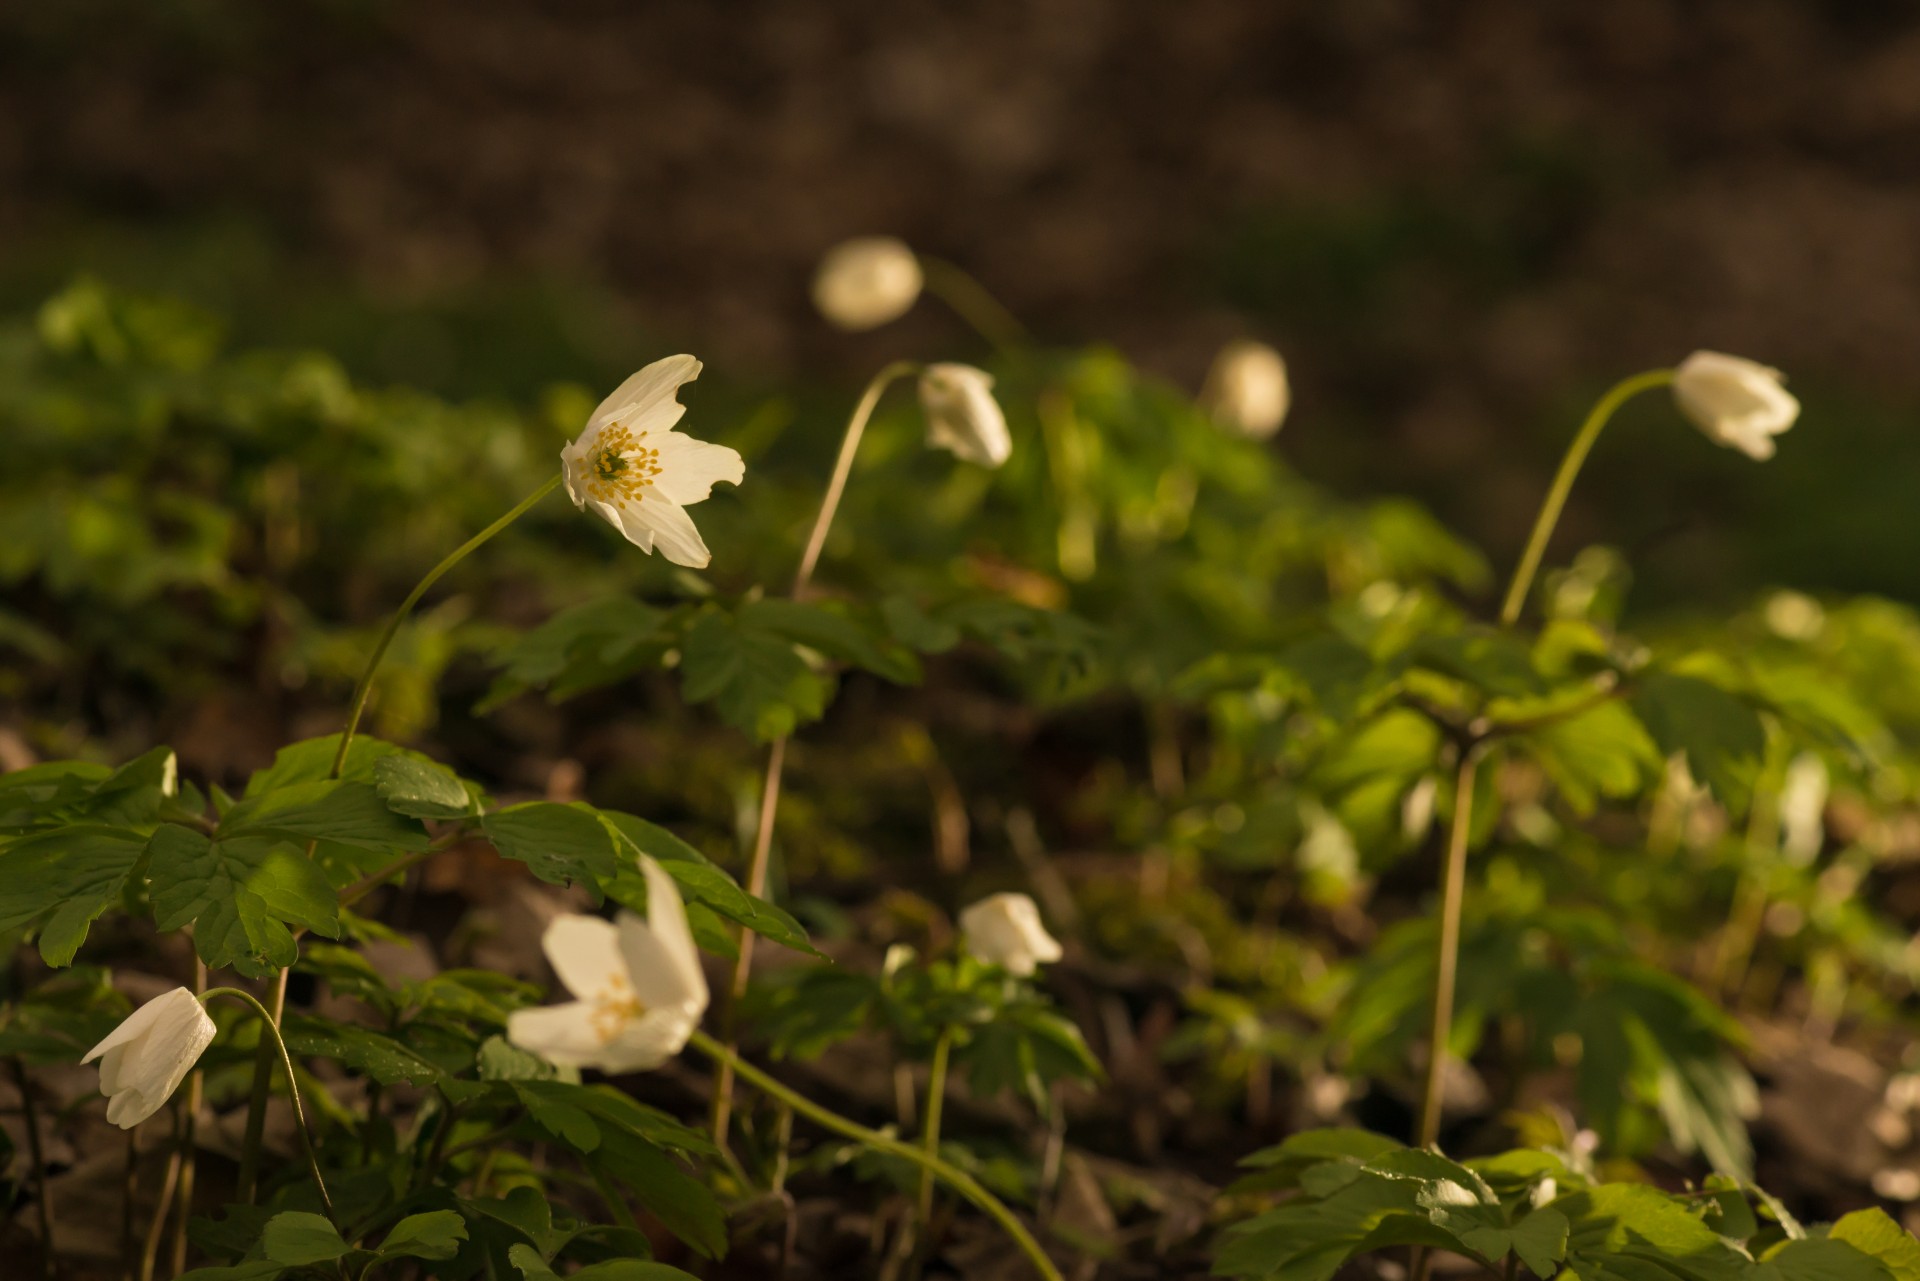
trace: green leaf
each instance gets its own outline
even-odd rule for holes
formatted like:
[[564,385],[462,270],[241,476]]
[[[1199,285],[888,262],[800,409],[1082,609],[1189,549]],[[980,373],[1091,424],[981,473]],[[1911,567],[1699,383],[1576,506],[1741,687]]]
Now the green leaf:
[[779,633],[717,609],[701,615],[689,630],[683,643],[680,671],[682,696],[691,704],[713,702],[723,720],[763,741],[772,741],[823,715],[829,696],[832,682],[812,670],[795,650],[792,642]]
[[741,624],[763,628],[828,656],[855,665],[897,684],[915,684],[922,678],[918,659],[894,642],[879,621],[852,616],[845,606],[835,603],[809,603],[777,598],[765,598],[743,604],[735,613]]
[[79,824],[23,838],[0,848],[0,933],[40,923],[39,949],[49,966],[69,965],[88,933],[92,922],[119,899],[149,842],[140,834],[113,827]]
[[593,1152],[600,1144],[600,1130],[592,1115],[558,1093],[516,1086],[515,1092],[523,1102],[534,1121],[578,1152],[584,1154]]
[[475,1056],[477,1073],[481,1080],[492,1081],[537,1080],[553,1079],[559,1070],[544,1060],[512,1044],[502,1036],[494,1035],[482,1042]]
[[283,1274],[287,1265],[268,1260],[256,1260],[229,1266],[194,1269],[180,1275],[176,1281],[272,1281]]
[[685,1172],[656,1145],[621,1127],[601,1126],[601,1144],[582,1158],[598,1172],[630,1189],[643,1206],[679,1238],[707,1257],[716,1257],[725,1252],[727,1240],[724,1216],[708,1187]]
[[379,759],[372,768],[374,787],[389,809],[398,814],[420,819],[449,819],[467,816],[475,807],[466,789],[452,772],[437,764],[397,755]]
[[299,1055],[334,1059],[384,1085],[403,1083],[418,1086],[432,1085],[448,1075],[443,1068],[400,1040],[368,1028],[302,1016],[289,1016],[283,1031],[290,1052]]
[[170,825],[157,829],[148,847],[153,907],[157,928],[173,931],[192,923],[198,955],[211,969],[231,965],[250,977],[263,977],[294,962],[298,950],[288,924],[297,924],[329,937],[338,937],[338,896],[319,867],[296,848],[261,837],[213,841],[188,828]]
[[1708,786],[1723,803],[1735,808],[1743,805],[1761,765],[1765,748],[1765,729],[1757,713],[1748,704],[1717,685],[1696,677],[1656,671],[1640,676],[1633,698],[1634,707],[1664,754],[1684,753],[1693,775]]
[[1519,639],[1504,631],[1476,630],[1461,634],[1422,637],[1411,649],[1408,656],[1416,663],[1466,683],[1492,697],[1522,698],[1543,693],[1546,686],[1533,666],[1531,653]]
[[1786,1241],[1767,1253],[1753,1273],[1753,1281],[1893,1281],[1893,1272],[1881,1259],[1844,1240],[1830,1238],[1823,1240],[1807,1239]]
[[424,850],[430,843],[420,823],[393,811],[370,782],[323,780],[293,784],[244,799],[222,817],[218,835],[224,838],[236,836],[270,836],[297,842],[320,840],[380,851]]
[[266,1225],[261,1238],[262,1250],[270,1261],[285,1266],[297,1266],[331,1261],[344,1257],[352,1249],[328,1219],[318,1214],[294,1211],[276,1214]]
[[494,658],[504,669],[477,710],[485,712],[530,689],[547,689],[549,700],[558,702],[587,690],[613,684],[657,663],[666,649],[671,614],[628,597],[613,596],[566,609],[496,652]]
[[[333,735],[302,741],[280,749],[269,767],[251,775],[242,799],[251,799],[269,792],[302,783],[328,781],[341,735]],[[374,763],[390,755],[410,755],[405,748],[362,734],[354,738],[340,774],[342,780],[370,782]]]
[[1570,1234],[1570,1225],[1565,1215],[1550,1206],[1533,1210],[1510,1230],[1509,1237],[1511,1248],[1528,1268],[1544,1280],[1554,1275],[1558,1262],[1565,1257]]
[[407,1216],[394,1226],[378,1249],[378,1258],[411,1257],[432,1260],[445,1260],[453,1258],[468,1235],[465,1221],[458,1212],[451,1210],[439,1210]]
[[1830,1239],[1843,1241],[1879,1260],[1895,1281],[1920,1281],[1920,1243],[1878,1207],[1849,1213],[1834,1224],[1828,1235]]
[[583,883],[596,889],[613,876],[619,866],[613,836],[600,820],[598,812],[588,805],[530,802],[484,816],[481,829],[503,856],[526,864],[538,878],[553,884]]
[[[803,953],[820,956],[797,921],[786,911],[766,900],[748,894],[728,874],[670,831],[637,817],[615,811],[599,811],[617,837],[634,852],[652,857],[672,876],[689,903],[700,903],[722,916],[781,945]],[[628,905],[634,891],[644,889],[623,878],[607,886],[609,895]]]
[[1570,1225],[1566,1259],[1568,1270],[1583,1281],[1638,1281],[1679,1275],[1692,1281],[1743,1281],[1751,1265],[1746,1257],[1715,1233],[1690,1206],[1649,1185],[1610,1184],[1557,1198],[1552,1207],[1566,1216]]
[[1575,814],[1590,817],[1599,798],[1619,799],[1636,795],[1648,781],[1658,776],[1663,760],[1654,741],[1640,721],[1621,702],[1607,702],[1569,719],[1558,721],[1525,735],[1525,741]]

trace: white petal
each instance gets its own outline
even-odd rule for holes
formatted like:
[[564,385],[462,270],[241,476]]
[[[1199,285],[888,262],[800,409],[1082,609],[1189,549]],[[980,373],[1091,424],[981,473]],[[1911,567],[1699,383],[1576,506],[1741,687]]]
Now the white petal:
[[593,1003],[581,1001],[554,1006],[514,1011],[509,1016],[506,1032],[511,1043],[559,1066],[574,1067],[599,1067],[606,1046],[594,1018],[596,1007]]
[[1002,966],[1014,974],[1024,976],[1033,974],[1039,964],[1056,961],[1062,957],[1061,945],[1046,931],[1034,901],[1025,894],[1003,893],[990,896],[961,912],[960,923],[966,949],[981,960]]
[[619,918],[620,941],[637,998],[649,1009],[678,1009],[692,1012],[696,1018],[708,1005],[709,991],[676,882],[655,860],[643,857],[640,864],[648,886],[648,918],[624,911]]
[[941,363],[926,367],[919,381],[919,392],[927,422],[927,441],[930,446],[946,449],[965,461],[996,469],[1010,457],[1011,441],[1004,415],[992,392],[993,378],[982,370],[961,364]]
[[605,1046],[594,1065],[608,1072],[651,1070],[670,1060],[682,1050],[698,1022],[698,1014],[684,1009],[663,1008],[650,1010],[640,1018],[627,1024],[618,1036]]
[[637,432],[648,428],[636,420],[663,404],[674,400],[680,387],[698,377],[702,368],[701,362],[690,355],[681,354],[655,361],[632,375],[601,402],[589,419],[589,427],[594,428],[611,421],[619,421]]
[[597,917],[578,914],[566,914],[556,918],[543,933],[542,944],[549,961],[562,984],[576,997],[589,1000],[623,989],[628,982],[627,967],[621,951],[619,931],[612,923]]
[[694,524],[683,508],[665,499],[648,496],[640,502],[619,505],[616,523],[628,539],[644,550],[657,550],[671,562],[692,568],[703,568],[710,562],[711,554]]
[[126,1091],[110,1097],[106,1115],[109,1122],[124,1129],[130,1129],[150,1118],[166,1101],[167,1095],[150,1095],[137,1091]]
[[173,1007],[181,997],[194,1004],[199,1004],[190,991],[184,987],[178,987],[143,1004],[135,1010],[83,1057],[82,1063],[91,1062],[117,1046],[125,1045],[139,1037],[156,1025],[169,1008]]
[[672,502],[684,506],[707,499],[715,483],[723,481],[738,485],[744,477],[744,463],[740,454],[731,448],[695,439],[677,432],[652,433],[644,443],[656,449],[661,470],[653,482],[653,490]]

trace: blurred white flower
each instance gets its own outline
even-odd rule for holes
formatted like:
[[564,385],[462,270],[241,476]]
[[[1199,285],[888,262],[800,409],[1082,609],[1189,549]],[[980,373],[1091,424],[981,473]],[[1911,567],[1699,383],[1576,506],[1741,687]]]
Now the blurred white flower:
[[698,377],[702,364],[690,355],[676,355],[650,364],[630,377],[597,407],[580,436],[561,451],[566,489],[578,508],[594,510],[645,552],[657,550],[675,564],[698,568],[708,565],[711,554],[684,508],[707,498],[715,482],[741,483],[745,470],[741,456],[733,449],[693,439],[674,430],[686,408],[677,402],[678,388]]
[[1004,415],[992,392],[993,378],[975,367],[953,363],[939,363],[927,366],[919,381],[919,394],[927,420],[927,442],[930,447],[945,448],[963,460],[993,469],[1005,463],[1011,452],[1011,441]]
[[656,1068],[682,1050],[707,1008],[709,993],[680,893],[672,877],[650,858],[640,859],[648,890],[647,917],[623,911],[616,922],[574,913],[557,917],[543,934],[543,948],[563,986],[577,999],[568,1004],[512,1012],[508,1024],[509,1041],[559,1066],[596,1068],[613,1073]]
[[1239,339],[1226,345],[1215,358],[1202,390],[1201,404],[1215,422],[1239,435],[1261,440],[1273,436],[1283,423],[1291,404],[1290,384],[1284,360],[1275,349],[1263,343]]
[[1680,411],[1716,443],[1742,451],[1755,460],[1766,460],[1775,454],[1774,437],[1790,429],[1799,414],[1799,401],[1784,388],[1781,372],[1744,358],[1708,351],[1697,351],[1680,364],[1675,372],[1674,393]]
[[1556,1179],[1550,1176],[1541,1180],[1532,1190],[1530,1201],[1532,1208],[1538,1209],[1552,1202],[1557,1196],[1558,1191]]
[[1764,606],[1764,620],[1771,631],[1784,639],[1804,643],[1817,638],[1825,624],[1824,610],[1817,600],[1801,592],[1784,590],[1772,594]]
[[1787,857],[1797,865],[1804,866],[1812,862],[1824,842],[1824,811],[1829,792],[1829,775],[1824,762],[1813,753],[1800,753],[1788,766],[1779,797],[1779,812],[1783,836],[1782,847]]
[[852,238],[834,247],[823,257],[812,282],[812,296],[816,307],[828,321],[846,331],[865,331],[899,318],[915,304],[923,287],[923,272],[915,253],[903,242],[888,235]]
[[124,1129],[132,1129],[158,1111],[179,1086],[214,1037],[216,1028],[197,997],[185,987],[178,987],[140,1006],[82,1059],[83,1063],[100,1060],[100,1089],[108,1099],[107,1120]]
[[1061,945],[1046,930],[1034,901],[1027,895],[1016,893],[1000,893],[988,897],[964,910],[959,919],[965,949],[982,961],[1002,966],[1015,975],[1031,976],[1040,964],[1058,961],[1062,955]]

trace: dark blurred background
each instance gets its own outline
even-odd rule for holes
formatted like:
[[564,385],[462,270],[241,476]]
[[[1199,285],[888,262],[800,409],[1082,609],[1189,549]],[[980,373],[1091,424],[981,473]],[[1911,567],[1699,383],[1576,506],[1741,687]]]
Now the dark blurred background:
[[747,386],[849,387],[894,353],[969,355],[979,343],[933,302],[872,336],[840,336],[810,313],[804,285],[820,252],[847,234],[887,231],[968,267],[1050,342],[1106,341],[1192,388],[1220,342],[1248,332],[1276,343],[1292,363],[1297,408],[1276,447],[1339,492],[1417,494],[1504,564],[1516,551],[1559,452],[1591,397],[1616,377],[1708,345],[1781,366],[1807,409],[1768,466],[1711,447],[1658,404],[1637,406],[1601,447],[1563,535],[1622,545],[1642,576],[1635,603],[1670,603],[1770,584],[1920,596],[1920,530],[1911,519],[1920,374],[1920,13],[1907,3],[1671,0],[1257,3],[1252,0],[728,3],[498,0],[68,0],[0,7],[0,306],[20,311],[84,269],[118,285],[180,293],[230,316],[237,342],[328,346],[360,377],[527,402],[561,377],[603,383],[670,349],[701,353],[714,376]]

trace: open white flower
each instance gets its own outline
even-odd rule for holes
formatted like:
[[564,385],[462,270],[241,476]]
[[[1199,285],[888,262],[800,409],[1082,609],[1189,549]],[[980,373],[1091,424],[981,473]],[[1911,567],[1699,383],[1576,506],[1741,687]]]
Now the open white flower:
[[1291,404],[1290,384],[1284,359],[1274,348],[1256,341],[1238,340],[1223,348],[1214,361],[1203,388],[1200,402],[1215,422],[1237,434],[1254,439],[1267,439],[1276,433],[1283,423]]
[[83,1063],[100,1060],[100,1089],[108,1099],[107,1120],[124,1129],[132,1129],[159,1110],[184,1080],[215,1035],[215,1025],[194,993],[184,987],[178,987],[140,1006],[82,1059]]
[[917,257],[904,242],[889,236],[855,237],[836,246],[824,256],[813,279],[812,296],[817,309],[834,325],[846,331],[863,331],[879,327],[903,315],[916,303],[923,286],[923,272]]
[[964,910],[959,917],[965,949],[981,960],[1002,966],[1015,975],[1031,976],[1040,964],[1058,961],[1063,955],[1061,945],[1046,930],[1034,901],[1024,893],[1000,893],[988,897]]
[[991,468],[1000,467],[1011,454],[1011,440],[1005,418],[992,392],[993,378],[982,370],[958,363],[938,363],[927,366],[919,379],[919,394],[927,421],[927,445],[948,450],[963,460]]
[[707,498],[715,482],[741,483],[745,464],[736,450],[687,437],[674,430],[686,408],[677,402],[678,388],[699,376],[702,364],[690,355],[676,355],[650,364],[627,379],[597,407],[580,436],[561,451],[566,489],[578,508],[594,510],[645,552],[658,551],[676,564],[697,568],[707,566],[711,554],[684,508]]
[[682,1050],[708,1006],[709,992],[680,893],[672,877],[649,858],[640,859],[648,890],[648,917],[622,911],[616,922],[574,913],[555,918],[543,935],[543,948],[562,984],[576,999],[568,1004],[513,1012],[508,1021],[508,1040],[556,1065],[621,1072],[656,1068]]
[[1799,401],[1784,388],[1781,372],[1745,358],[1708,351],[1696,351],[1677,367],[1673,386],[1678,409],[1715,443],[1739,450],[1755,460],[1766,460],[1775,454],[1774,437],[1790,429],[1800,412]]

